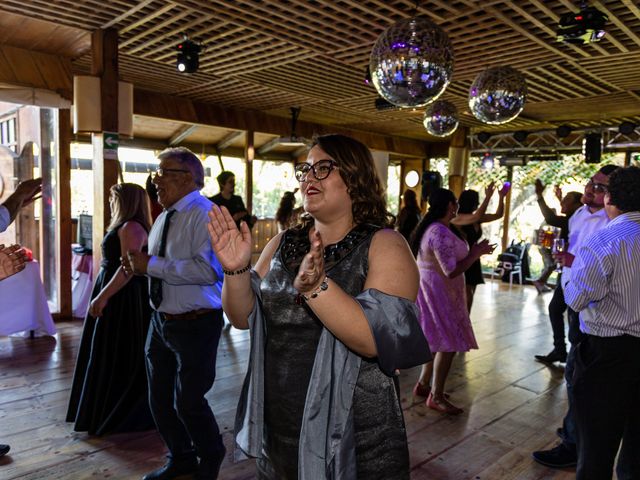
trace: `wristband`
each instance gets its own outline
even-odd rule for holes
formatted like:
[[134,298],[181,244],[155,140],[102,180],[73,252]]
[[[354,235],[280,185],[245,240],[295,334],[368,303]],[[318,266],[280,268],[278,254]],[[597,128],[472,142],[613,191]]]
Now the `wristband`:
[[250,270],[251,266],[250,262],[247,266],[238,270],[233,271],[227,270],[223,268],[223,272],[224,274],[229,276],[238,275],[246,272]]

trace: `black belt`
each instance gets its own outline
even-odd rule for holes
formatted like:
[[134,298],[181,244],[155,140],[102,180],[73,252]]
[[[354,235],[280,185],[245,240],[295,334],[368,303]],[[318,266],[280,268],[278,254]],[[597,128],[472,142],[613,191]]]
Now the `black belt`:
[[203,316],[211,314],[217,311],[219,311],[215,309],[204,308],[178,314],[171,314],[162,312],[158,312],[161,317],[166,320],[193,320]]

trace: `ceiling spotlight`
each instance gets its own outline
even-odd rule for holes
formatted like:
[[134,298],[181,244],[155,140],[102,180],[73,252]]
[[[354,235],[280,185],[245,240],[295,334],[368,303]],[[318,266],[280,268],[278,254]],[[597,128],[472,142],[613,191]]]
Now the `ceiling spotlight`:
[[177,52],[176,67],[179,72],[184,73],[194,73],[198,70],[199,64],[199,54],[201,50],[201,45],[190,40],[185,36],[183,41],[177,46]]
[[371,85],[372,78],[371,75],[370,67],[371,66],[367,65],[365,71],[364,82],[367,86]]
[[594,7],[587,7],[587,2],[582,2],[581,8],[580,12],[566,14],[561,17],[557,29],[557,41],[566,43],[579,44],[585,44],[599,41],[606,34],[604,27],[608,19],[607,15],[601,12]]
[[572,128],[567,125],[561,125],[557,127],[556,132],[556,136],[560,138],[564,138],[568,136],[572,133]]
[[489,152],[485,152],[483,156],[481,161],[482,165],[483,168],[488,170],[493,168],[495,163],[494,158],[494,156]]
[[491,133],[484,131],[482,131],[477,134],[477,138],[480,142],[484,144],[485,143],[491,138]]
[[623,121],[619,126],[618,130],[620,134],[626,135],[630,135],[631,134],[635,131],[636,127],[636,126],[633,122],[627,121]]
[[525,142],[529,134],[529,132],[522,130],[514,132],[513,137],[517,142],[521,143]]

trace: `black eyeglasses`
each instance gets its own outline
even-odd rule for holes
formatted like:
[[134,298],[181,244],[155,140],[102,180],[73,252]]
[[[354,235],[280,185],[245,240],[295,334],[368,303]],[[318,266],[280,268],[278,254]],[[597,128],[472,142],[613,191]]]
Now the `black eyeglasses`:
[[309,171],[313,171],[313,175],[316,180],[322,180],[328,177],[332,170],[338,167],[337,166],[336,162],[332,160],[321,160],[313,165],[306,163],[302,163],[295,166],[294,168],[297,181],[302,182],[306,181],[307,175]]
[[155,172],[155,175],[161,177],[165,176],[165,174],[170,173],[187,173],[191,172],[187,169],[183,169],[163,168],[157,168]]
[[593,189],[594,193],[604,193],[608,192],[608,185],[603,184],[601,183],[597,183],[590,179],[586,186],[590,186]]

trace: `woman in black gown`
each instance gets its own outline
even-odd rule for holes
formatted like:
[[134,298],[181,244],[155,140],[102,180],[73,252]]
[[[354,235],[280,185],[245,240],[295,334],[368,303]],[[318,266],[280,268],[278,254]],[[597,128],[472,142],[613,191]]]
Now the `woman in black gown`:
[[[502,218],[504,211],[504,199],[510,187],[506,183],[498,193],[499,197],[498,206],[495,213],[491,214],[485,213],[491,197],[496,189],[493,182],[485,189],[485,197],[482,204],[480,204],[478,191],[472,190],[466,190],[462,192],[458,201],[459,207],[457,216],[451,221],[463,234],[470,247],[478,242],[482,235],[482,229],[481,224]],[[480,284],[484,284],[481,262],[479,258],[470,268],[465,271],[466,297],[468,313],[470,313],[476,288]]]
[[252,240],[245,222],[239,231],[226,208],[212,207],[209,229],[213,248],[225,271],[222,306],[235,327],[251,329],[250,365],[236,416],[236,442],[246,454],[257,457],[257,476],[261,479],[311,479],[356,478],[370,480],[409,479],[409,460],[406,434],[394,369],[412,367],[430,358],[428,346],[417,321],[416,297],[418,281],[417,266],[402,235],[390,229],[393,218],[386,210],[383,188],[377,176],[369,150],[361,143],[338,134],[318,137],[305,163],[296,165],[296,177],[300,184],[306,215],[303,224],[279,234],[267,244],[254,270],[249,271]]
[[130,250],[141,250],[146,248],[150,219],[149,202],[145,190],[138,185],[126,183],[111,187],[110,203],[112,220],[102,244],[102,263],[92,294],[91,306],[86,317],[75,370],[66,420],[75,423],[74,430],[87,432],[94,435],[151,429],[154,425],[148,406],[147,385],[144,358],[144,348],[150,316],[147,277],[126,276],[120,265],[120,257]]

